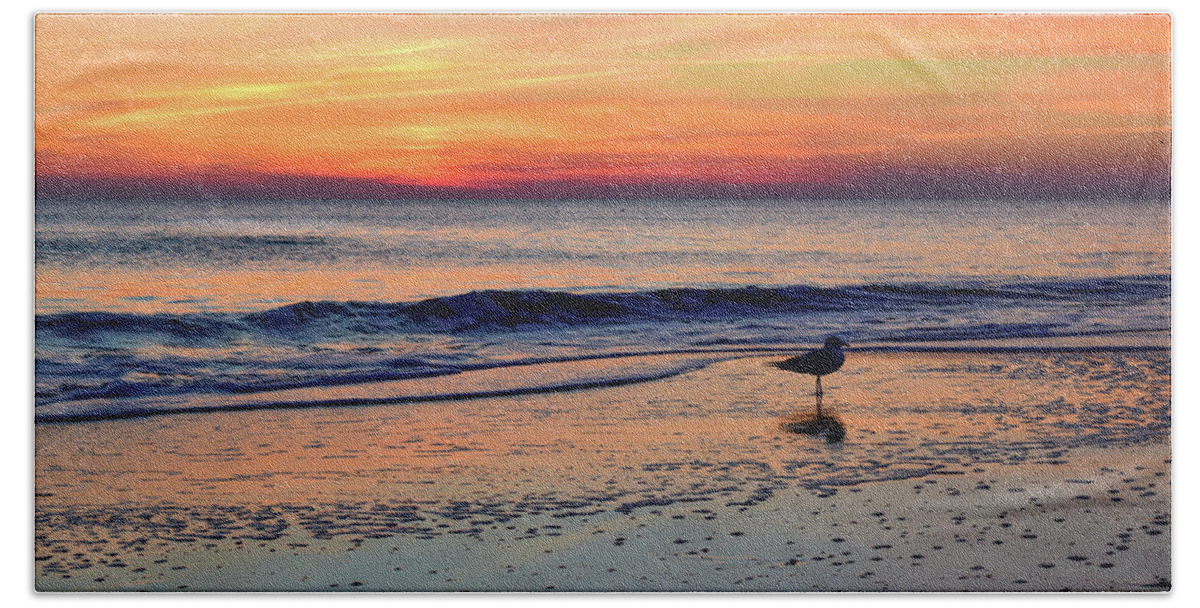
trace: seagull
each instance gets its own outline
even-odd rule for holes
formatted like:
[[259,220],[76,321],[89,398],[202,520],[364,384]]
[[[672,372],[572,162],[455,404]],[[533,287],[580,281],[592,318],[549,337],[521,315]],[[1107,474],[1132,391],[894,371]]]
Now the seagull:
[[771,364],[776,367],[783,370],[799,373],[811,374],[816,376],[816,391],[815,395],[819,397],[823,395],[823,390],[821,384],[821,377],[838,371],[843,365],[845,357],[841,347],[849,344],[837,336],[830,336],[825,341],[823,348],[812,350],[804,354]]

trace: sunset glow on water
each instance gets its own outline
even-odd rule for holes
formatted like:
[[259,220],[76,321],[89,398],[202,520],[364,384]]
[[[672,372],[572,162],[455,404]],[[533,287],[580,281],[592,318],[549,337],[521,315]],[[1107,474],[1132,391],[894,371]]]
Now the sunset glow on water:
[[226,310],[257,310],[304,300],[411,301],[484,289],[563,289],[588,292],[691,287],[731,287],[811,284],[829,287],[861,283],[1109,276],[1170,273],[1170,209],[1154,203],[954,202],[950,213],[938,202],[697,201],[409,202],[332,201],[328,202],[135,203],[113,208],[108,203],[46,203],[38,207],[38,312],[85,309],[136,312]]
[[[1163,591],[1171,588],[1172,269],[1172,16],[1165,14],[40,14],[35,17],[35,583],[39,591]],[[796,355],[815,364],[773,365]]]

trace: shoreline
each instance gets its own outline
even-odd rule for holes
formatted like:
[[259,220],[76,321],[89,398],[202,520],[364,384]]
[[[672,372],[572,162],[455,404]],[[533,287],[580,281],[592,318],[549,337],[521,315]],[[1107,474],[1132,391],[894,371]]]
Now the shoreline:
[[[210,393],[73,401],[48,404],[35,409],[35,425],[83,423],[170,415],[228,411],[352,407],[482,399],[609,388],[661,380],[681,375],[720,362],[768,355],[785,355],[808,348],[802,345],[783,345],[634,351],[522,360],[458,366],[455,371],[398,379],[276,389],[236,394]],[[1170,331],[1151,331],[1131,341],[1127,332],[1110,332],[1064,337],[1001,339],[976,341],[880,342],[845,348],[848,354],[908,353],[913,354],[1001,354],[1010,353],[1171,352]],[[508,386],[508,378],[479,383],[475,378],[516,368],[531,368],[557,380],[548,384]]]
[[806,416],[806,379],[771,371],[760,357],[730,360],[657,382],[566,393],[396,406],[192,414],[145,419],[37,427],[36,581],[39,591],[148,590],[573,591],[1061,591],[1165,591],[1171,578],[1169,362],[1161,353],[1019,354],[860,353],[828,386],[827,407],[847,428],[844,444],[785,431],[788,421]]

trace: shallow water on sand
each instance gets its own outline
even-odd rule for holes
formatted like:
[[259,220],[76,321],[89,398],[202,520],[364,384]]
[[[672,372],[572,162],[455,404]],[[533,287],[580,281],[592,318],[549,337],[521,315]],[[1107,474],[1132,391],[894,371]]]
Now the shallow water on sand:
[[516,397],[370,407],[187,414],[137,420],[39,426],[36,443],[38,581],[44,588],[134,588],[155,583],[169,564],[154,561],[181,547],[237,552],[258,543],[340,542],[352,546],[398,536],[427,540],[453,534],[476,539],[495,530],[521,530],[530,517],[552,517],[559,529],[539,527],[528,534],[562,535],[580,521],[691,505],[695,517],[706,519],[763,507],[778,493],[798,489],[821,497],[882,480],[962,475],[977,466],[1040,463],[1069,478],[1073,475],[1072,451],[1168,441],[1170,432],[1170,356],[1165,351],[1078,353],[858,353],[827,382],[822,411],[845,428],[842,441],[787,432],[788,425],[815,414],[811,379],[768,368],[764,357],[731,360],[668,379],[624,387]]

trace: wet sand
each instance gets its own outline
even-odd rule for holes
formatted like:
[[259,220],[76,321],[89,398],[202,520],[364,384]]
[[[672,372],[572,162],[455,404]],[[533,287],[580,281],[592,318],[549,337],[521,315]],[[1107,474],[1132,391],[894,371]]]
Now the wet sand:
[[38,590],[682,590],[744,591],[888,590],[1161,591],[1170,588],[1170,358],[1167,352],[994,354],[858,353],[827,384],[823,408],[846,432],[841,442],[787,431],[813,415],[811,379],[768,368],[761,356],[722,362],[676,377],[643,384],[552,394],[423,404],[191,414],[106,422],[38,425],[36,440],[36,572]]

